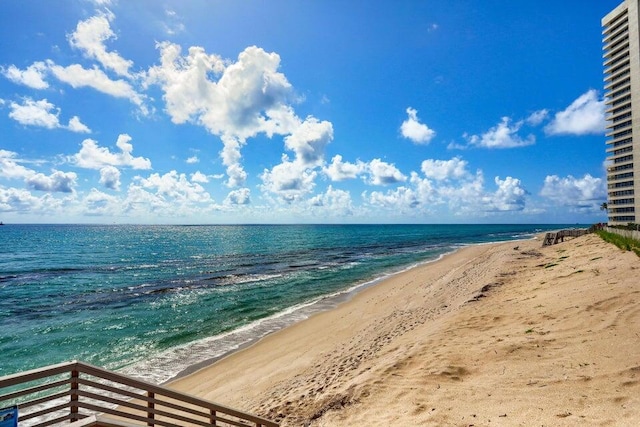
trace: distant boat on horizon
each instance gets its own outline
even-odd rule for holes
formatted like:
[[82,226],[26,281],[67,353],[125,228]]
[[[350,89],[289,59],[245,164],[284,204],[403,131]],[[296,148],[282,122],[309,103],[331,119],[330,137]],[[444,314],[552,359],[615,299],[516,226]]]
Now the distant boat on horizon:
[[3,226],[4,224],[1,220],[0,222],[0,226]]

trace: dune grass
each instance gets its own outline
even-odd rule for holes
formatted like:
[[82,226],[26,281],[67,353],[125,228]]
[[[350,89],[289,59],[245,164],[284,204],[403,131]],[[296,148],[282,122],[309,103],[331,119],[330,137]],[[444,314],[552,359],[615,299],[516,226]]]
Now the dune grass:
[[602,230],[599,230],[595,232],[605,241],[613,244],[621,249],[635,252],[640,258],[640,241],[632,238],[626,237],[613,233]]

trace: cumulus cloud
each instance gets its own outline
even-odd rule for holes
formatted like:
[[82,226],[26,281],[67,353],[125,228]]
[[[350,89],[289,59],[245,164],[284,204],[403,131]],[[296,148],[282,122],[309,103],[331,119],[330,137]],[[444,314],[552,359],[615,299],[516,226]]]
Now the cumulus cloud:
[[588,173],[581,178],[577,178],[570,175],[562,178],[556,175],[551,175],[546,177],[540,195],[547,198],[560,205],[578,208],[596,208],[606,197],[605,182],[600,178],[593,177]]
[[85,139],[79,152],[72,157],[72,160],[77,166],[90,169],[101,169],[107,166],[123,166],[130,167],[134,169],[151,169],[151,161],[145,157],[132,157],[133,146],[130,142],[132,138],[126,134],[121,134],[118,138],[116,144],[121,153],[111,153],[107,147],[100,147],[97,142],[91,139]]
[[35,62],[24,70],[20,70],[14,65],[10,65],[8,68],[0,67],[0,72],[7,78],[14,83],[24,85],[34,89],[45,89],[49,87],[48,83],[44,79],[47,72],[47,65],[43,62]]
[[366,164],[360,161],[355,163],[343,162],[341,155],[337,155],[332,158],[330,165],[322,168],[323,173],[333,181],[342,181],[348,179],[356,179],[360,174],[366,170]]
[[550,135],[573,135],[600,134],[604,133],[606,124],[605,115],[605,105],[604,100],[599,100],[597,90],[590,90],[580,96],[566,109],[555,114],[554,118],[550,124],[545,127],[545,132]]
[[204,174],[199,171],[194,172],[196,173],[191,174],[191,180],[192,182],[203,183],[207,183],[209,182],[209,178]]
[[401,212],[407,209],[413,209],[420,205],[420,203],[417,197],[415,190],[402,186],[393,190],[389,190],[385,193],[377,191],[373,191],[368,198],[369,203],[373,205],[396,209]]
[[[202,47],[191,47],[186,55],[182,55],[181,46],[166,42],[159,44],[161,64],[153,67],[148,72],[147,85],[157,84],[161,86],[167,112],[175,124],[190,122],[205,127],[209,132],[220,137],[223,144],[220,154],[229,178],[227,185],[231,187],[242,186],[247,176],[241,164],[241,149],[247,139],[263,133],[270,137],[275,134],[291,135],[288,143],[292,149],[312,162],[332,137],[332,130],[329,123],[309,118],[303,122],[295,114],[289,103],[292,93],[292,87],[284,75],[278,71],[281,58],[275,53],[269,53],[255,46],[250,46],[240,53],[236,61],[226,61],[217,55],[208,55]],[[312,138],[306,140],[293,135],[297,128],[302,128],[296,135]]]
[[485,198],[485,204],[489,209],[487,210],[504,211],[522,211],[525,207],[525,197],[528,193],[519,179],[507,176],[503,181],[499,177],[495,177],[494,181],[498,188],[491,196]]
[[467,162],[457,157],[449,160],[440,160],[428,159],[422,162],[422,175],[413,171],[407,184],[385,192],[375,191],[370,193],[364,192],[363,197],[368,204],[392,210],[397,213],[420,215],[435,212],[440,206],[444,205],[448,207],[447,214],[466,216],[491,215],[508,212],[521,211],[525,209],[526,199],[529,194],[519,179],[508,176],[504,180],[496,176],[494,180],[496,187],[495,191],[485,188],[484,175],[480,170],[473,174],[467,172]]
[[28,190],[12,188],[5,188],[0,185],[0,212],[27,212],[39,209],[41,205],[41,202],[39,198],[33,196]]
[[37,100],[38,101],[26,97],[21,105],[14,102],[10,104],[11,111],[9,117],[21,124],[26,126],[43,127],[49,129],[58,129],[56,128],[66,129],[78,133],[90,133],[90,129],[80,121],[77,115],[71,118],[68,125],[62,125],[59,120],[60,109],[55,107],[55,105],[47,101],[47,99]]
[[247,205],[251,203],[250,192],[249,188],[242,188],[240,189],[232,190],[225,199],[223,203],[226,205]]
[[311,167],[321,164],[324,160],[324,150],[326,146],[333,138],[333,128],[331,123],[327,121],[319,121],[313,117],[309,117],[299,126],[289,136],[285,137],[285,146],[296,153],[296,159],[306,166]]
[[92,187],[88,195],[85,196],[82,201],[82,205],[84,210],[84,214],[91,216],[107,216],[120,215],[122,208],[122,201],[121,199],[102,192]]
[[25,179],[35,175],[35,171],[32,170],[25,167],[20,164],[22,161],[18,157],[17,153],[0,149],[0,177],[11,179]]
[[367,182],[372,185],[388,185],[406,181],[407,177],[403,174],[392,164],[387,163],[379,159],[373,159],[367,166],[367,171],[369,174],[369,178]]
[[320,209],[323,213],[323,217],[341,217],[353,215],[354,209],[350,193],[347,191],[335,189],[330,185],[324,193],[315,196],[309,200],[309,204],[314,207]]
[[525,121],[531,126],[536,126],[540,125],[543,121],[547,119],[549,112],[547,109],[543,109],[534,112],[527,117]]
[[417,111],[409,106],[406,111],[409,117],[401,124],[401,132],[403,136],[417,144],[427,144],[432,140],[436,133],[426,125],[420,122],[417,116]]
[[183,203],[206,203],[212,201],[210,196],[200,184],[189,181],[186,174],[179,174],[177,171],[173,170],[163,175],[155,173],[146,178],[138,177],[135,178],[135,184],[132,185],[151,192],[165,200],[171,200]]
[[54,129],[60,127],[58,116],[60,112],[53,104],[44,99],[36,101],[29,98],[25,98],[22,105],[12,102],[10,105],[11,111],[8,116],[23,125],[42,127],[50,129]]
[[78,133],[91,133],[91,130],[86,125],[81,122],[78,116],[74,116],[69,120],[69,124],[66,128],[71,131]]
[[493,149],[511,148],[522,147],[535,144],[535,136],[531,134],[525,138],[519,137],[518,132],[522,127],[524,121],[520,121],[512,123],[510,117],[503,117],[500,123],[481,135],[476,135],[466,136],[469,143],[474,146]]
[[261,177],[263,183],[261,187],[263,191],[276,194],[288,203],[298,200],[305,195],[311,193],[315,185],[316,172],[307,168],[302,163],[289,161],[287,157],[283,155],[283,162],[269,170],[265,169]]
[[197,156],[190,156],[186,161],[186,163],[191,164],[199,163],[200,160],[199,159]]
[[119,191],[121,186],[120,180],[121,172],[115,167],[110,165],[104,167],[100,169],[100,182],[104,187],[112,190]]
[[421,169],[426,177],[440,181],[450,179],[459,179],[465,177],[468,173],[466,169],[468,163],[458,157],[455,157],[449,160],[439,160],[429,159],[422,162]]
[[88,87],[92,88],[102,93],[118,98],[125,98],[137,106],[142,114],[146,115],[151,112],[145,103],[145,96],[138,93],[130,83],[122,79],[116,80],[112,80],[101,70],[95,66],[90,69],[85,68],[78,64],[73,64],[65,67],[55,64],[51,61],[46,62],[52,74],[59,80],[64,83],[68,84],[75,89],[79,88]]
[[47,176],[41,173],[38,173],[26,179],[27,186],[38,191],[71,193],[76,185],[77,175],[73,172],[68,172],[54,171],[51,175]]
[[104,68],[114,71],[117,75],[129,77],[129,69],[134,63],[121,57],[117,52],[110,52],[106,50],[105,42],[111,39],[116,39],[116,35],[112,30],[109,22],[113,19],[113,15],[109,13],[104,13],[91,17],[84,21],[79,21],[74,32],[67,37],[71,46],[80,50],[88,58],[97,60]]

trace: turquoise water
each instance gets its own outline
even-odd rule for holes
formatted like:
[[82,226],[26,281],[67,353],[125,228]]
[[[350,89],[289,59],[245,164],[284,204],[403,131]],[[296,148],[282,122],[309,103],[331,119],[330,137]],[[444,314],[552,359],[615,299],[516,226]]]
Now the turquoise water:
[[534,233],[563,227],[559,225],[385,225],[197,226],[5,225],[0,228],[0,376],[68,360],[77,359],[108,368],[120,370],[157,383],[164,382],[191,366],[213,359],[318,311],[332,307],[347,295],[379,278],[416,264],[434,259],[463,245],[527,238]]

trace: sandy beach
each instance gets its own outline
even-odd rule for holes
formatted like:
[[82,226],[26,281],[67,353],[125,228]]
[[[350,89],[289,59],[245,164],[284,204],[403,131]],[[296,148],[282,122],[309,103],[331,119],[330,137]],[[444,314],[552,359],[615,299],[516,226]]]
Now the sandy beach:
[[325,312],[269,336],[254,345],[190,375],[170,383],[169,387],[279,421],[284,426],[351,426],[360,425],[509,426],[640,425],[640,259],[634,253],[621,251],[592,234],[543,248],[541,239],[467,247],[436,262],[417,267],[370,287],[336,309]]

